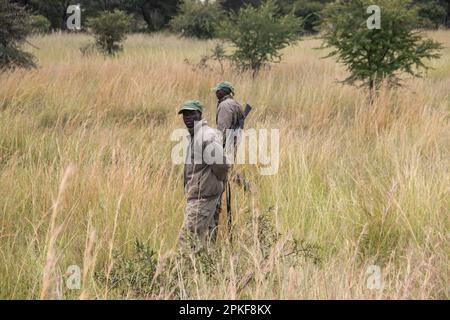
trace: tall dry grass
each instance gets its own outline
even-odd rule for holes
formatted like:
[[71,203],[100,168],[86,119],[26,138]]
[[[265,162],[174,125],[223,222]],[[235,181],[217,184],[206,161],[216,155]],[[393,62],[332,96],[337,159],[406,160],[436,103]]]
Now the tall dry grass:
[[[286,50],[283,62],[265,71],[256,79],[227,70],[224,76],[211,72],[193,72],[183,59],[197,60],[214,43],[180,39],[165,35],[133,35],[126,41],[124,53],[114,60],[99,56],[83,57],[78,48],[90,40],[84,35],[55,35],[30,39],[39,50],[30,48],[38,57],[40,68],[32,71],[17,70],[0,76],[0,298],[25,299],[202,298],[359,299],[432,299],[449,298],[450,137],[450,49],[444,50],[442,59],[431,63],[434,68],[424,79],[408,79],[402,89],[383,91],[373,106],[367,106],[363,91],[336,83],[345,76],[345,70],[331,60],[319,59],[324,53],[314,49],[321,43],[312,38]],[[254,186],[255,192],[248,194],[237,188],[233,194],[237,240],[232,247],[222,239],[216,251],[199,262],[176,258],[174,251],[183,213],[182,168],[171,164],[170,132],[183,126],[175,111],[184,100],[196,97],[206,103],[206,118],[213,124],[215,100],[210,88],[222,78],[234,82],[240,102],[250,101],[256,108],[247,126],[257,128],[279,128],[281,137],[280,171],[276,176],[262,177],[254,166],[244,165],[241,169]],[[118,263],[117,252],[131,257],[136,238],[156,250],[156,275],[165,275],[152,294],[138,294],[130,288],[120,291],[107,285]],[[299,239],[313,246],[317,261],[306,256],[296,260],[287,259],[283,247],[290,237]],[[71,264],[82,268],[81,290],[69,290],[65,287],[66,271]],[[381,267],[382,287],[378,290],[368,290],[366,273],[370,264]],[[256,221],[264,214],[270,216],[280,235],[264,244],[260,238],[270,231]],[[450,47],[450,32],[440,31],[429,34]],[[98,274],[106,275],[107,283],[99,280]]]

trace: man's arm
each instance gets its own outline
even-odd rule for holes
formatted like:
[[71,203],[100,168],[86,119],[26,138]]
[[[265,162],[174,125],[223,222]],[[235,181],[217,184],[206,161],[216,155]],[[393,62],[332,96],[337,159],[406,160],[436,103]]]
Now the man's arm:
[[211,166],[212,171],[220,181],[225,181],[228,173],[231,167],[229,163],[228,164],[228,159],[224,151],[224,149],[222,145],[216,141],[215,140],[214,145],[215,151],[219,153],[218,154],[217,159],[221,160],[217,163],[213,163]]
[[231,128],[233,124],[233,112],[232,107],[231,109],[229,105],[224,105],[219,107],[218,111],[217,122],[217,128],[222,134],[223,138],[226,138],[225,133],[226,135],[226,130]]
[[[220,181],[224,181],[226,179],[228,172],[231,167],[226,154],[220,138],[216,136],[213,137],[209,137],[211,138],[206,141],[205,150],[205,154],[204,154],[206,162],[209,164],[213,173]],[[207,158],[210,154],[212,157],[208,159]]]

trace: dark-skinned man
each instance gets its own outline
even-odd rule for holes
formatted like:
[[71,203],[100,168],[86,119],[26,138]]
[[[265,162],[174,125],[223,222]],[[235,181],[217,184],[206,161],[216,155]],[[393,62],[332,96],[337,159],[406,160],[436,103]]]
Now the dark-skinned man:
[[[217,129],[222,132],[224,145],[226,144],[227,140],[227,130],[237,130],[239,127],[239,123],[244,116],[241,106],[234,98],[235,91],[233,85],[226,81],[217,84],[213,90],[215,90],[218,102],[217,107],[217,112],[216,119]],[[235,143],[233,141],[233,147],[236,147]]]
[[[234,98],[235,91],[233,85],[226,81],[224,81],[217,84],[212,90],[215,91],[218,102],[216,119],[217,129],[222,133],[223,145],[229,157],[236,158],[237,146],[237,130],[239,129],[239,125],[244,116],[241,106]],[[231,188],[228,182],[228,176],[225,184],[225,188],[228,188],[227,197],[227,209],[229,229],[230,234],[229,235],[231,241],[231,223],[232,225],[231,216]],[[216,209],[215,218],[215,224],[218,225],[220,218],[220,214],[222,210],[222,195],[221,195]],[[217,235],[217,231],[212,236],[215,241]]]
[[185,211],[184,221],[182,229],[180,233],[180,242],[183,247],[188,247],[192,250],[197,251],[206,246],[211,237],[215,232],[217,225],[214,218],[218,202],[223,191],[228,171],[230,167],[225,154],[220,134],[217,130],[210,128],[202,116],[203,110],[203,106],[198,100],[191,100],[184,103],[178,114],[183,114],[183,120],[189,132],[189,142],[184,170],[184,186],[187,203]]

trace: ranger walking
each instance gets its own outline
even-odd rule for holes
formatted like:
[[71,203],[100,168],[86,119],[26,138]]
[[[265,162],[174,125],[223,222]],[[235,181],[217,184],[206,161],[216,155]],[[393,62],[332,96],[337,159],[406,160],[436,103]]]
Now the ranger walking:
[[[241,106],[234,98],[235,91],[233,85],[226,81],[217,84],[213,90],[215,90],[217,99],[218,99],[216,121],[217,129],[222,132],[224,147],[227,142],[227,130],[234,130],[238,130],[242,121],[244,118],[244,114]],[[236,140],[233,144],[233,147],[236,148]]]
[[[238,130],[242,127],[245,116],[240,105],[234,98],[235,91],[233,85],[226,81],[217,84],[213,89],[215,92],[218,100],[216,120],[217,128],[222,134],[223,142],[223,146],[225,149],[230,148],[225,152],[229,155],[232,151],[232,157],[236,157],[237,141],[236,129]],[[227,217],[229,230],[229,238],[231,242],[232,215],[231,210],[231,187],[227,176],[227,180],[225,183],[225,187],[227,206]],[[222,195],[221,193],[217,206],[214,219],[215,219],[215,223],[218,227],[222,205]],[[214,232],[213,237],[214,241],[217,236],[217,232]],[[229,140],[233,138],[233,142]]]

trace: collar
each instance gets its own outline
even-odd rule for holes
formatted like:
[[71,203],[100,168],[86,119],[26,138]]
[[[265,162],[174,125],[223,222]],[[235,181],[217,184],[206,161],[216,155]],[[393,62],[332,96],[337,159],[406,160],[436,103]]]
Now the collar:
[[195,123],[194,127],[190,129],[188,129],[190,137],[191,136],[195,135],[193,134],[199,132],[203,126],[207,125],[207,121],[203,119]]
[[219,104],[228,99],[233,99],[233,96],[231,95],[227,95],[225,96],[218,101]]

